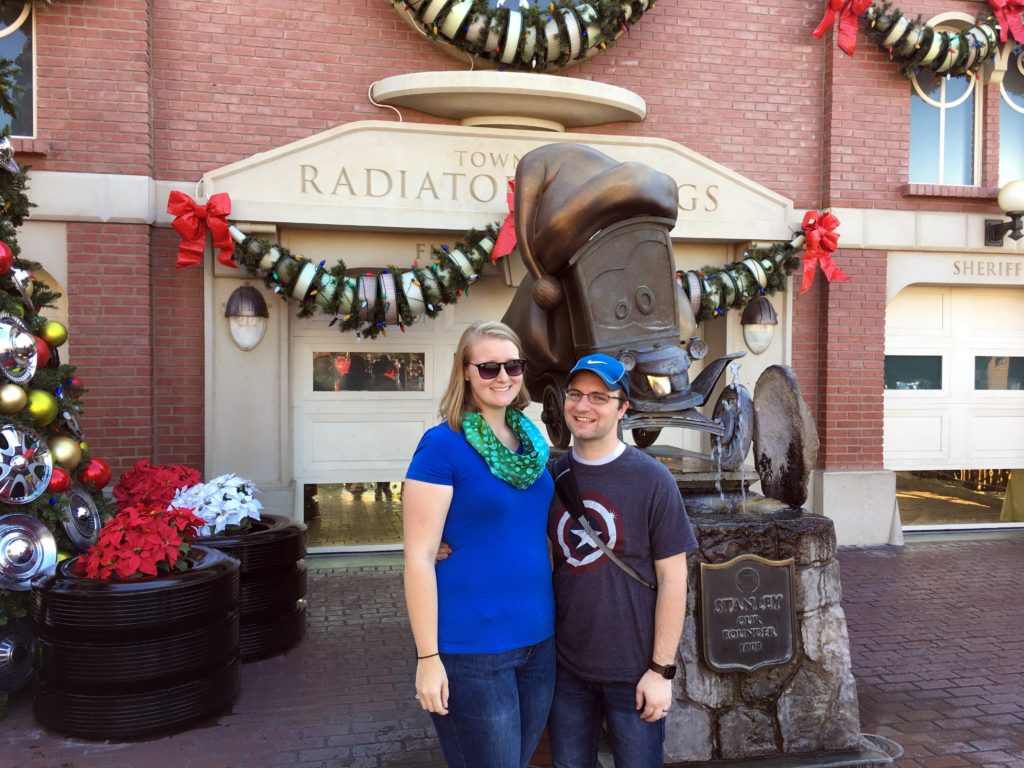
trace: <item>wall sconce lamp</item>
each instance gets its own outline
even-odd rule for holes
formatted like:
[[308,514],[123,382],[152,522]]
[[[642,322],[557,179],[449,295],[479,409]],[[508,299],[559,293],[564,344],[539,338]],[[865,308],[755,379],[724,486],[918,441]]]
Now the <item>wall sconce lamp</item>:
[[265,334],[269,312],[265,299],[258,290],[248,285],[242,285],[235,289],[228,300],[224,315],[228,320],[231,338],[242,351],[253,350],[260,342]]
[[764,296],[759,295],[747,304],[741,316],[741,321],[745,343],[753,354],[761,354],[769,347],[773,339],[775,326],[778,324],[777,313],[770,301]]
[[1002,247],[1004,238],[1008,233],[1011,240],[1020,240],[1024,235],[1022,228],[1022,219],[1024,219],[1024,178],[1007,183],[999,192],[997,200],[1000,209],[1010,217],[1009,221],[985,219],[985,246]]

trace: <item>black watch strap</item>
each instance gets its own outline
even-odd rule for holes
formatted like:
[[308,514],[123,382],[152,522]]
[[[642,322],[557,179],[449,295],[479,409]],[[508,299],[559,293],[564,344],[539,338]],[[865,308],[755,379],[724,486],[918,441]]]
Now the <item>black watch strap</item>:
[[670,680],[674,678],[677,670],[676,665],[660,665],[652,660],[649,664],[649,669],[658,673],[666,679]]

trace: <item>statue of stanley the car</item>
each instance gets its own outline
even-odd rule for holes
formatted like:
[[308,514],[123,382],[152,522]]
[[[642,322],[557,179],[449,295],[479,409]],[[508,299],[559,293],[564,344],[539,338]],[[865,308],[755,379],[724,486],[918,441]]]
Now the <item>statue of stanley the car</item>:
[[641,448],[653,443],[664,426],[691,428],[712,434],[722,469],[735,469],[742,463],[750,444],[753,416],[750,394],[741,385],[726,386],[710,419],[700,411],[729,362],[745,353],[730,353],[707,364],[692,383],[689,377],[689,365],[707,352],[702,339],[681,339],[696,327],[690,302],[677,285],[670,233],[677,219],[678,190],[674,179],[641,163],[620,163],[590,147],[572,144],[548,144],[525,154],[516,168],[514,213],[517,245],[529,274],[519,287],[503,320],[520,334],[529,363],[525,381],[533,400],[543,403],[542,417],[553,445],[567,448],[570,438],[562,413],[565,379],[575,359],[599,351],[621,360],[630,372],[630,408],[622,423]]

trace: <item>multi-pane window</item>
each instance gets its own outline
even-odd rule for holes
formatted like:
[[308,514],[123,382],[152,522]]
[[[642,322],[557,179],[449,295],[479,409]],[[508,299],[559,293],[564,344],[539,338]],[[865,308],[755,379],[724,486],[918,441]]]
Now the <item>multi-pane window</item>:
[[946,77],[927,72],[918,72],[911,77],[910,182],[955,185],[975,185],[975,117],[977,97],[976,79],[967,77]]
[[999,180],[1000,186],[1017,179],[1024,179],[1024,48],[1010,55],[1007,69],[1000,84],[1001,99],[1000,110],[1000,137]]
[[22,4],[8,3],[0,5],[0,58],[6,59],[14,63],[20,69],[15,79],[22,90],[13,97],[17,115],[12,121],[11,115],[0,112],[0,127],[10,127],[10,134],[15,136],[30,137],[34,135],[34,80],[32,2]]

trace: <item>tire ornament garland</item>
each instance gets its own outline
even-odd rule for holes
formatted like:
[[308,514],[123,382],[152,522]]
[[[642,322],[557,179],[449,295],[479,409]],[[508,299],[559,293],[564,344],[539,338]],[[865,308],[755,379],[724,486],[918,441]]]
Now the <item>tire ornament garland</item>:
[[858,18],[872,40],[887,51],[892,59],[900,64],[900,75],[908,77],[918,70],[959,77],[979,77],[981,68],[988,59],[994,56],[999,43],[1008,41],[1008,31],[1013,33],[1018,43],[1024,43],[1024,26],[1020,22],[1020,11],[1013,12],[1018,6],[999,0],[990,0],[995,12],[978,18],[970,28],[959,32],[938,30],[920,18],[911,19],[887,2],[866,2],[855,0],[829,0],[824,17],[812,34],[819,39],[838,20],[837,46],[852,57],[856,49],[856,22]]
[[504,69],[540,71],[565,67],[588,58],[611,45],[650,9],[655,7],[653,0],[553,0],[533,5],[525,0],[490,0],[390,0],[399,12],[404,11],[426,36]]
[[[432,260],[425,266],[416,262],[406,271],[393,266],[381,269],[348,269],[341,260],[328,269],[326,260],[315,263],[279,244],[249,236],[227,222],[228,231],[235,244],[232,262],[263,282],[285,301],[293,300],[299,303],[298,317],[309,317],[317,313],[333,317],[328,325],[372,339],[387,334],[387,328],[397,326],[402,332],[420,316],[436,317],[446,305],[456,303],[479,278],[486,264],[499,262],[504,255],[494,255],[501,222],[470,231],[452,247],[446,245],[432,246]],[[675,277],[683,299],[690,301],[697,322],[724,315],[729,309],[741,309],[755,297],[785,290],[787,278],[802,262],[796,253],[804,247],[805,232],[798,232],[789,243],[779,243],[749,248],[738,263],[677,272]],[[815,264],[820,258],[810,249],[804,257]],[[833,237],[839,221],[834,216]]]

